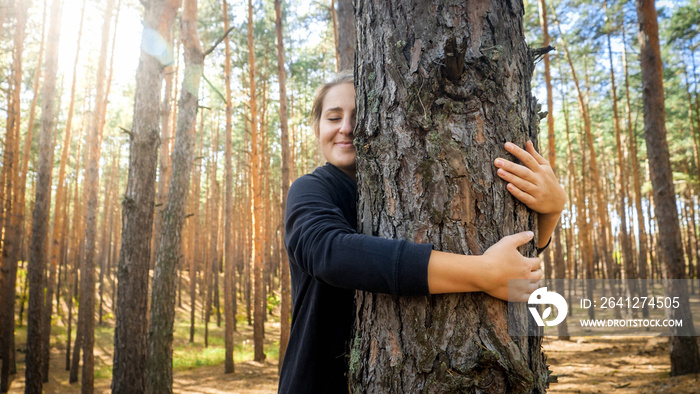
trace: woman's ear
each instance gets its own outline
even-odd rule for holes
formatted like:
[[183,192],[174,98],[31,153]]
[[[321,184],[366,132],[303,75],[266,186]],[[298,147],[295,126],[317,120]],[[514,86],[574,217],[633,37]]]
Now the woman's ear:
[[320,129],[319,124],[317,121],[316,124],[314,126],[314,133],[318,141],[320,138]]

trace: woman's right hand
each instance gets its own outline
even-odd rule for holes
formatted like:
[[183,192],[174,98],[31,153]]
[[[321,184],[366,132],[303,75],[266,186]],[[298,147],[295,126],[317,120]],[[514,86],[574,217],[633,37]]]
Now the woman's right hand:
[[481,276],[480,285],[483,291],[492,296],[499,299],[516,302],[526,302],[530,294],[539,287],[539,282],[543,277],[543,272],[541,268],[541,259],[537,257],[524,257],[517,248],[530,242],[535,234],[531,230],[506,236],[486,250],[482,256],[484,260],[484,269]]

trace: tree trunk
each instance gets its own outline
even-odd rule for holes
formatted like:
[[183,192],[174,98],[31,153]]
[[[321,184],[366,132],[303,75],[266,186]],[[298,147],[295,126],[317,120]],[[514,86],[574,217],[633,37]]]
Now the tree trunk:
[[[290,186],[290,169],[289,138],[287,108],[286,85],[285,56],[283,34],[283,25],[281,7],[281,0],[275,0],[276,26],[277,48],[278,72],[280,99],[281,150],[281,190],[282,194],[279,217],[284,218],[285,214],[288,190]],[[280,278],[281,305],[280,314],[280,343],[278,368],[281,369],[289,339],[291,312],[291,297],[290,270],[288,258],[286,253],[281,253],[280,268],[279,274]],[[284,225],[280,230],[284,232]]]
[[[55,113],[56,77],[62,6],[60,0],[52,0],[45,68],[45,80],[42,92],[42,112],[35,200],[32,223],[31,254],[28,267],[29,289],[26,363],[25,378],[25,393],[42,393],[42,380],[43,364],[49,360],[44,358],[42,333],[45,327],[42,323],[44,316],[42,310],[44,306],[44,279],[47,256],[47,244],[51,189],[51,180],[53,165],[53,130],[55,126]],[[49,337],[50,331],[43,334]],[[49,317],[52,308],[49,306]],[[17,208],[23,209],[23,204]]]
[[339,70],[349,70],[353,68],[355,55],[356,35],[355,28],[353,4],[353,0],[337,0],[337,37],[336,50],[338,54],[339,62]]
[[[20,225],[20,215],[24,208],[18,205],[18,175],[20,111],[20,98],[22,74],[22,54],[24,47],[25,30],[26,24],[27,2],[19,2],[16,6],[16,25],[14,39],[14,52],[10,84],[11,92],[8,96],[8,114],[6,124],[6,133],[3,152],[3,170],[5,175],[4,216],[4,229],[17,229]],[[20,231],[10,231],[5,233],[2,251],[2,271],[0,277],[2,281],[2,304],[0,319],[0,356],[2,363],[0,370],[0,392],[8,392],[10,385],[10,372],[15,369],[14,339],[15,323],[15,303],[17,264],[20,251]]]
[[262,229],[263,212],[262,185],[262,179],[260,179],[260,170],[261,154],[258,134],[256,84],[255,79],[255,50],[253,37],[254,21],[252,0],[248,0],[248,45],[250,104],[250,128],[251,158],[250,162],[252,167],[251,175],[252,191],[252,240],[253,244],[251,260],[253,261],[254,281],[254,360],[262,363],[266,357],[263,351],[263,335],[264,328],[263,324],[264,314],[263,306],[262,271],[263,246]]
[[[457,253],[480,254],[504,236],[535,227],[536,216],[509,194],[496,175],[492,160],[505,153],[504,140],[523,146],[528,139],[535,141],[538,133],[535,101],[529,89],[534,60],[525,43],[522,24],[523,6],[520,2],[506,6],[499,2],[458,2],[446,8],[434,2],[396,2],[393,7],[370,1],[356,2],[357,42],[356,82],[358,123],[355,129],[358,152],[358,224],[363,234],[433,243],[435,249]],[[505,392],[543,392],[547,386],[547,373],[540,336],[509,337],[508,320],[527,328],[529,315],[524,305],[516,306],[517,312],[507,316],[506,303],[482,293],[405,298],[358,292],[356,332],[350,356],[350,374],[352,392],[416,392],[427,389],[437,392],[474,391]],[[534,247],[530,244],[525,253],[534,254]]]
[[[657,219],[660,233],[664,234],[659,240],[663,254],[666,279],[686,279],[683,258],[679,223],[676,208],[676,200],[670,163],[668,144],[666,138],[663,77],[659,43],[657,15],[654,0],[635,0],[639,29],[640,56],[642,75],[645,138],[648,147],[655,147],[647,150],[654,198],[654,209]],[[680,306],[670,310],[670,319],[683,319],[683,326],[671,328],[670,346],[671,376],[700,372],[700,358],[688,298],[687,281],[669,280],[663,285],[669,296],[679,297]]]
[[[225,40],[224,79],[226,99],[225,160],[225,182],[224,205],[225,222],[224,233],[224,261],[225,265],[224,282],[225,334],[225,373],[231,373],[235,372],[233,353],[234,343],[234,330],[235,320],[234,305],[236,301],[234,271],[234,261],[233,238],[234,234],[233,223],[234,219],[233,210],[233,175],[232,152],[232,116],[231,71],[231,51],[228,36]],[[225,32],[229,31],[229,21],[227,0],[222,0],[222,10]]]
[[[632,247],[627,228],[627,213],[625,205],[625,201],[627,201],[626,162],[623,152],[623,146],[621,138],[620,120],[617,103],[617,97],[610,32],[608,30],[607,35],[607,41],[609,57],[611,86],[613,117],[613,121],[616,145],[616,150],[619,168],[617,172],[617,184],[620,195],[617,199],[618,203],[617,209],[620,220],[620,237],[622,249],[621,255],[625,272],[625,283],[628,285],[629,297],[637,297],[640,295],[638,277],[636,268],[632,254]],[[636,310],[632,311],[636,316]]]
[[[614,280],[614,264],[612,260],[612,255],[609,247],[613,244],[608,242],[608,236],[611,231],[609,219],[607,210],[607,206],[604,201],[602,181],[599,172],[596,156],[596,151],[591,126],[590,114],[587,101],[584,98],[573,63],[565,42],[562,35],[561,41],[563,48],[570,66],[575,87],[577,91],[577,95],[580,113],[584,123],[584,129],[587,145],[589,152],[590,168],[593,178],[594,190],[596,205],[596,217],[598,221],[598,237],[600,241],[600,247],[605,265],[609,287],[613,297],[617,296],[617,291]],[[613,312],[616,319],[621,318],[621,313],[619,309],[615,308]],[[557,22],[560,32],[561,36],[561,28]]]
[[[157,150],[159,142],[159,127],[163,68],[172,61],[172,53],[163,48],[148,52],[153,48],[143,47],[136,76],[136,84],[133,125],[130,138],[129,175],[122,205],[122,240],[118,268],[117,319],[115,329],[112,392],[133,394],[145,392],[146,345],[149,266],[154,204]],[[150,26],[163,36],[169,31],[179,5],[178,0],[152,0],[145,3],[144,26]],[[143,32],[143,40],[147,41],[154,31],[146,28]]]
[[[550,58],[548,53],[543,56],[545,82],[547,94],[547,113],[548,147],[548,162],[556,174],[556,150],[553,113],[554,111],[550,67]],[[561,220],[557,225],[553,234],[554,264],[554,283],[555,289],[560,295],[564,293],[563,279],[565,279],[566,273],[564,257],[561,241]],[[546,0],[538,0],[538,5],[540,18],[540,22],[543,32],[543,47],[549,46],[549,40],[547,11]],[[557,326],[559,339],[564,340],[569,340],[568,326],[565,320]],[[550,256],[547,252],[546,256]]]
[[168,191],[168,197],[162,217],[163,222],[153,279],[148,340],[146,393],[172,393],[173,378],[172,373],[173,339],[176,293],[176,267],[181,255],[182,246],[181,233],[185,218],[185,205],[188,192],[194,144],[194,128],[198,105],[198,94],[204,59],[197,30],[197,0],[186,0],[183,5],[181,28],[181,35],[185,53],[185,73],[179,101],[178,119],[172,164],[172,174]]

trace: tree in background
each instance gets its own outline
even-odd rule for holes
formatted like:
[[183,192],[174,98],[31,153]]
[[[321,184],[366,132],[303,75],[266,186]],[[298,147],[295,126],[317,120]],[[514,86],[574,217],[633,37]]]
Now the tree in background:
[[186,0],[183,5],[181,25],[181,39],[183,44],[185,57],[185,69],[179,103],[177,128],[172,160],[172,172],[166,205],[162,216],[163,223],[157,255],[151,295],[150,322],[147,341],[148,351],[147,356],[146,393],[172,393],[172,348],[175,312],[176,290],[176,267],[182,251],[182,229],[185,219],[185,204],[188,193],[194,143],[194,127],[198,106],[199,86],[203,69],[204,58],[197,29],[197,0]]
[[44,363],[48,363],[49,359],[44,359],[42,331],[43,331],[44,285],[44,279],[47,256],[47,239],[48,235],[51,192],[51,181],[53,166],[53,131],[55,127],[56,99],[56,78],[62,7],[60,0],[53,0],[51,6],[51,15],[45,67],[45,80],[42,92],[42,110],[39,161],[32,227],[32,237],[30,263],[28,268],[30,281],[28,313],[26,369],[25,374],[25,393],[42,393],[42,375]]
[[671,308],[669,318],[683,320],[683,327],[671,327],[670,347],[671,375],[674,376],[700,372],[700,355],[695,335],[688,297],[688,290],[686,281],[671,279],[687,279],[685,268],[679,222],[676,207],[677,206],[671,169],[667,139],[663,76],[659,42],[657,14],[654,0],[635,0],[639,27],[640,58],[642,73],[644,116],[644,132],[647,145],[647,154],[654,198],[654,207],[660,231],[663,235],[659,240],[663,255],[666,281],[664,286],[668,295],[679,298],[679,308]]
[[153,0],[143,3],[145,7],[141,57],[137,71],[133,123],[130,135],[129,174],[122,204],[122,242],[118,267],[117,318],[115,327],[112,392],[125,394],[142,393],[145,389],[147,315],[150,250],[154,207],[157,152],[159,140],[161,93],[164,66],[172,62],[172,47],[158,45],[167,34],[174,19],[180,2],[176,0]]
[[[526,140],[536,140],[538,131],[536,108],[530,87],[534,59],[523,38],[522,3],[460,1],[447,6],[434,2],[399,1],[389,4],[358,0],[356,4],[357,37],[357,61],[355,66],[358,122],[355,129],[358,152],[358,222],[360,233],[432,243],[436,249],[461,254],[481,254],[503,236],[535,227],[535,216],[509,194],[492,164],[495,158],[505,154],[503,145],[506,140],[522,146]],[[418,392],[428,387],[437,392],[474,391],[507,392],[543,392],[547,386],[547,370],[541,348],[541,337],[509,337],[508,320],[527,326],[528,314],[523,305],[515,316],[506,316],[507,304],[484,293],[397,298],[393,296],[358,292],[356,331],[350,357],[351,390],[355,392]]]

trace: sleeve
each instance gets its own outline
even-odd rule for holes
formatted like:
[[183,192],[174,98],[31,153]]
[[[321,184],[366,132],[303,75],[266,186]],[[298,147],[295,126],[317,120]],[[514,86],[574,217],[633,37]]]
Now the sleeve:
[[358,234],[345,218],[341,209],[333,201],[330,186],[310,176],[306,176],[295,180],[288,194],[285,230],[285,242],[291,263],[296,265],[304,272],[322,282],[337,287],[397,295],[428,295],[427,271],[432,245],[412,243],[402,240],[394,240]]

